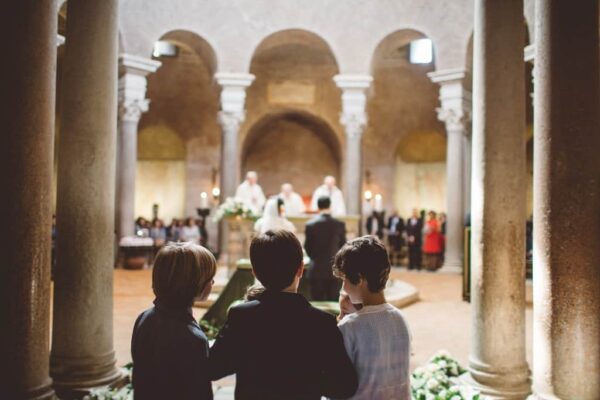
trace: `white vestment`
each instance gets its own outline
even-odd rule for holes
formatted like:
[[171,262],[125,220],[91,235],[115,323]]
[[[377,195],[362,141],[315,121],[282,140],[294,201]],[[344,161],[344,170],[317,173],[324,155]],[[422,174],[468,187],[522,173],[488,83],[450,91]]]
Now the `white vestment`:
[[278,203],[278,198],[270,198],[266,204],[263,216],[257,220],[254,226],[254,230],[258,233],[264,233],[270,230],[285,230],[295,232],[296,230],[295,225],[286,219],[287,218],[279,216]]
[[332,216],[346,216],[346,209],[344,199],[341,190],[334,186],[331,190],[325,185],[321,185],[314,191],[311,203],[312,210],[318,211],[318,207],[317,202],[319,197],[325,196],[330,197],[331,203],[331,212]]
[[284,201],[285,215],[288,216],[298,216],[304,214],[306,210],[306,208],[301,196],[295,192],[290,193],[287,197],[283,192],[278,196]]
[[250,209],[253,213],[257,214],[261,214],[264,205],[266,200],[264,194],[260,185],[256,184],[251,184],[245,181],[241,184],[240,184],[236,191],[235,197],[244,203],[245,206]]

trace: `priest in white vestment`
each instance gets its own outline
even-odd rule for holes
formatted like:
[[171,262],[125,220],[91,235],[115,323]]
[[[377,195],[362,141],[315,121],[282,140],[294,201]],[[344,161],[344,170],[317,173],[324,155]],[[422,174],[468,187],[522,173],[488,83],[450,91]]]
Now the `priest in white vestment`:
[[336,179],[332,176],[326,176],[324,179],[324,183],[315,190],[312,197],[311,205],[311,209],[317,211],[318,209],[317,202],[319,197],[328,196],[331,201],[331,212],[332,216],[346,216],[346,208],[342,191],[336,186]]
[[285,215],[289,217],[293,216],[297,216],[301,215],[305,213],[306,209],[304,202],[301,196],[297,193],[293,191],[293,187],[290,183],[286,183],[281,186],[281,192],[278,196],[283,200],[284,204]]
[[261,214],[266,200],[265,196],[262,189],[258,183],[258,178],[257,173],[253,171],[249,171],[244,182],[240,184],[236,191],[235,197],[244,203],[245,206],[255,214]]

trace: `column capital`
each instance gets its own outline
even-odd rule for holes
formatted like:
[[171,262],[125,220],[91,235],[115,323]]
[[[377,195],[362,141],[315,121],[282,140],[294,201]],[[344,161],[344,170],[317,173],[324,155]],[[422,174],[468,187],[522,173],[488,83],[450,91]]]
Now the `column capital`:
[[160,62],[155,60],[128,54],[121,54],[119,57],[119,76],[118,89],[119,111],[119,119],[123,121],[138,122],[144,112],[148,111],[149,107],[149,101],[146,97],[147,81],[147,75],[154,72],[161,66]]
[[373,80],[373,77],[369,75],[360,75],[344,74],[342,75],[337,75],[333,77],[335,83],[342,91],[342,112],[340,116],[340,122],[345,128],[346,134],[349,139],[360,139],[363,131],[367,123],[366,104],[367,100],[366,92]]
[[241,112],[225,111],[218,111],[218,119],[219,123],[223,129],[227,133],[233,133],[237,134],[240,125],[245,119],[245,112],[242,110]]
[[222,89],[220,98],[221,106],[221,110],[227,113],[236,113],[242,115],[244,114],[246,93],[246,89],[251,85],[255,78],[254,74],[242,73],[221,72],[216,74],[215,75],[215,79]]
[[466,88],[466,84],[470,81],[471,75],[469,71],[461,68],[431,72],[428,75],[432,82],[440,84],[440,94],[439,98],[441,107],[436,108],[438,119],[446,124],[447,133],[459,131],[466,135],[470,134],[469,124],[471,120],[472,98],[471,92]]

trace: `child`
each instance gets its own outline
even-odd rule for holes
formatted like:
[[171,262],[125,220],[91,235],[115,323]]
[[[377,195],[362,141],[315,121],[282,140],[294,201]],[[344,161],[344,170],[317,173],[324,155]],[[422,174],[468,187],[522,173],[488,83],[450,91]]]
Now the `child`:
[[321,399],[321,395],[344,398],[353,395],[357,386],[356,373],[344,347],[343,339],[333,316],[312,307],[304,297],[296,292],[304,269],[302,246],[294,234],[283,229],[260,234],[252,240],[250,247],[250,258],[255,276],[266,289],[258,295],[252,291],[252,300],[230,309],[227,322],[221,330],[211,350],[209,359],[211,378],[215,380],[236,373],[235,399],[270,400],[278,399],[313,400]]
[[208,341],[192,314],[191,307],[195,298],[206,299],[211,290],[217,265],[214,256],[205,248],[193,243],[169,243],[160,250],[154,262],[152,280],[152,286],[156,298],[154,302],[155,306],[143,312],[136,320],[132,337],[133,381],[135,399],[214,399],[208,371]]
[[358,389],[353,399],[384,400],[393,399],[410,400],[409,364],[410,354],[410,334],[406,322],[398,309],[386,302],[383,292],[390,272],[390,265],[388,255],[384,246],[375,236],[365,236],[353,240],[344,245],[336,255],[334,262],[334,273],[343,280],[343,289],[347,294],[340,297],[341,319],[339,326],[343,336],[346,348],[356,368],[359,381]]

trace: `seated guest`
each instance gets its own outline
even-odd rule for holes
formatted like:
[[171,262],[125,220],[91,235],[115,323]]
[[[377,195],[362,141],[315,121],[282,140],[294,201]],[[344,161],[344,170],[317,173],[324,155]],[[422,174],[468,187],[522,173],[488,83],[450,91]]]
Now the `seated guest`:
[[151,229],[150,227],[149,235],[154,241],[155,247],[161,247],[165,244],[167,236],[166,231],[161,220],[156,217],[152,222]]
[[200,243],[200,231],[193,218],[190,217],[186,219],[185,224],[180,231],[180,240],[186,242],[190,242],[198,244]]
[[364,236],[346,243],[335,256],[334,267],[337,276],[343,279],[343,289],[347,294],[340,298],[341,318],[339,325],[343,335],[346,348],[357,370],[359,386],[353,399],[376,400],[386,400],[391,399],[410,400],[410,373],[409,369],[411,336],[405,319],[397,308],[386,302],[384,291],[390,271],[389,259],[384,245],[374,236]]
[[292,232],[296,231],[295,225],[281,215],[281,208],[283,204],[283,200],[276,198],[272,198],[267,201],[264,211],[263,216],[257,220],[254,226],[254,230],[258,233],[264,233],[269,230],[275,230],[284,229]]
[[317,400],[324,396],[343,398],[353,395],[357,384],[356,373],[347,355],[341,334],[336,325],[334,317],[313,307],[297,290],[304,269],[302,247],[294,234],[284,230],[261,233],[251,241],[250,258],[254,274],[265,289],[253,300],[231,308],[226,322],[210,351],[209,361],[211,378],[215,380],[231,374],[236,374],[235,399],[251,399],[269,400],[274,399]]
[[134,365],[132,381],[136,399],[212,399],[213,395],[208,369],[208,341],[192,314],[191,309],[195,296],[205,300],[210,293],[217,266],[215,258],[206,248],[190,243],[170,243],[160,250],[154,262],[152,281],[152,287],[155,295],[154,306],[140,315],[135,322],[131,348]]

